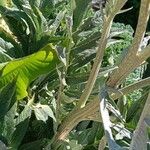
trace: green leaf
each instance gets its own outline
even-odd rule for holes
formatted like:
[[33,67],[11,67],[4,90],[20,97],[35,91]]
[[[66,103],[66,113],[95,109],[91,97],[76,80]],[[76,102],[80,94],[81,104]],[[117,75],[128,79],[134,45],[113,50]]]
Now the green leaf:
[[37,150],[41,150],[45,144],[45,140],[40,140],[42,139],[39,140],[25,144],[24,144],[18,149],[21,150],[32,150],[36,149]]
[[42,0],[40,4],[40,6],[36,6],[38,5],[34,4],[36,2],[32,0],[30,0],[30,4],[33,5],[34,5],[39,8],[40,8],[41,11],[43,15],[47,18],[51,15],[53,15],[54,11],[56,11],[56,8],[54,6],[54,1],[48,0]]
[[21,113],[16,120],[16,128],[14,132],[13,133],[11,141],[10,147],[12,147],[12,150],[16,150],[20,144],[25,135],[26,132],[28,127],[30,116],[31,118],[31,110],[29,106],[27,104],[26,106],[22,112]]
[[8,62],[9,61],[13,59],[14,53],[15,53],[13,49],[13,45],[0,37],[0,63]]
[[113,129],[117,131],[118,132],[115,137],[116,140],[123,140],[121,139],[126,138],[131,139],[132,135],[132,133],[124,127],[124,125],[120,123],[121,124],[117,123],[119,124],[115,124],[113,127]]
[[12,59],[8,54],[7,55],[5,50],[1,48],[1,45],[0,48],[0,63],[2,63],[12,60]]
[[28,3],[29,5],[29,1],[27,0],[12,0],[12,1],[19,9],[23,9],[23,5],[26,5],[26,7]]
[[81,25],[82,21],[83,18],[88,6],[89,2],[91,2],[91,0],[73,0],[74,2],[72,3],[75,3],[75,8],[73,12],[73,31],[77,31],[75,30]]
[[[104,84],[106,83],[103,83],[103,86],[101,86],[99,97],[100,103],[100,111],[102,118],[102,120],[105,132],[105,135],[108,142],[109,148],[115,150],[120,150],[121,148],[115,141],[113,137],[112,131],[110,127],[111,127],[110,116],[109,117],[109,112],[107,108],[106,102],[106,100],[107,102],[109,97],[105,86]],[[103,82],[105,82],[104,80]]]
[[87,81],[89,76],[89,72],[85,73],[76,73],[69,76],[67,76],[66,81],[67,79],[67,84],[70,85],[79,84],[83,83]]
[[[38,9],[39,8],[33,5],[31,5],[32,8],[34,12],[33,18],[34,16],[35,20],[37,17],[37,24],[38,28],[37,33],[40,37],[45,31],[49,30],[48,29],[48,24],[46,19],[42,14],[40,10]],[[35,16],[36,14],[36,18]]]
[[3,150],[7,150],[7,148],[5,144],[0,140],[0,149]]
[[[18,21],[17,23],[19,26],[20,24],[19,29],[20,29],[20,25],[21,27],[23,26],[26,30],[28,27],[30,31],[36,31],[36,26],[34,21],[28,14],[23,11],[21,11],[17,9],[12,9],[4,7],[1,6],[0,9],[0,13],[7,18],[8,25],[10,28],[10,30],[12,26],[13,28],[13,32],[14,30],[16,35],[21,34],[19,30],[18,30],[18,26],[15,25],[14,23],[16,23],[16,22],[13,21],[16,21],[14,20],[19,21],[19,23],[19,24],[18,23]],[[21,28],[23,31],[25,30]]]
[[55,33],[58,28],[60,24],[63,19],[66,12],[66,10],[62,11],[60,11],[56,17],[55,21],[53,23],[50,27],[50,32],[52,32],[52,34],[56,34]]
[[140,98],[140,99],[131,104],[131,105],[128,109],[126,117],[126,122],[128,123],[133,120],[141,107],[141,103],[143,107],[143,103],[144,105],[145,101],[143,101],[143,98]]
[[13,102],[14,104],[14,99],[13,95],[15,94],[15,88],[16,86],[14,81],[10,83],[3,88],[0,93],[0,118],[4,117],[12,105]]
[[86,19],[82,22],[84,23],[79,27],[77,31],[73,33],[72,38],[73,36],[73,41],[76,43],[78,40],[80,32],[87,31],[88,30],[92,30],[93,26],[94,28],[93,23],[93,19],[92,21],[93,17],[90,17]]
[[34,108],[34,112],[37,119],[37,120],[41,120],[45,122],[47,121],[48,117],[51,117],[55,122],[56,120],[56,119],[53,112],[49,106],[48,105],[44,105],[38,104],[37,105],[32,108]]
[[82,131],[79,132],[81,132],[78,137],[78,143],[82,145],[89,145],[94,143],[97,132],[98,131],[99,123],[95,122],[94,121],[92,128],[87,129]]
[[12,36],[9,32],[5,31],[1,26],[0,28],[0,37],[4,39],[5,41],[10,42],[10,43],[18,48],[19,48],[19,45],[15,40],[13,36],[13,34]]
[[0,121],[1,125],[2,123],[1,127],[2,129],[0,131],[1,135],[6,138],[8,143],[10,143],[11,138],[13,133],[15,129],[15,119],[14,119],[16,115],[17,106],[17,102],[16,102],[7,113],[4,117],[4,119]]
[[17,98],[18,100],[23,98],[27,96],[27,92],[26,90],[30,83],[39,76],[43,74],[47,73],[53,69],[54,69],[56,65],[59,61],[57,54],[55,50],[52,46],[51,44],[48,44],[39,51],[33,54],[28,56],[21,59],[18,59],[11,61],[5,65],[1,71],[2,71],[2,73],[0,79],[0,88],[1,88],[10,82],[15,76],[17,77],[16,86],[17,86],[16,88]]
[[96,51],[92,49],[90,49],[83,51],[83,52],[78,54],[78,56],[76,56],[74,60],[73,61],[73,62],[69,67],[68,71],[69,73],[80,69],[82,67],[88,64],[94,59],[96,55]]
[[76,56],[78,54],[81,52],[82,52],[87,49],[90,49],[96,46],[97,44],[96,43],[99,39],[101,35],[99,31],[98,31],[96,32],[95,32],[86,37],[86,39],[85,39],[80,42],[74,47],[72,48],[71,53]]
[[84,147],[80,144],[78,144],[76,140],[72,140],[69,142],[70,148],[72,150],[82,150],[83,148]]

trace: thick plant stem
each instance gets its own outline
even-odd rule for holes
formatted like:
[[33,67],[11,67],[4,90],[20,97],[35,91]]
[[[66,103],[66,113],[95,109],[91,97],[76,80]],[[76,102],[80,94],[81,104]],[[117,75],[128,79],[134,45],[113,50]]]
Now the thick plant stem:
[[[59,128],[59,130],[56,136],[55,141],[60,141],[64,139],[73,128],[75,126],[81,121],[86,120],[96,120],[101,122],[101,116],[97,116],[99,115],[99,99],[97,96],[95,99],[91,101],[83,108],[77,109],[71,112],[68,117],[64,120],[61,126],[61,128]],[[150,84],[150,78],[147,78],[132,84],[119,90],[115,93],[112,95],[108,95],[114,100],[119,98],[123,95],[128,94],[133,91],[147,86]],[[99,118],[99,120],[97,119],[95,118]]]
[[109,16],[104,16],[104,20],[102,33],[98,48],[95,60],[94,59],[94,64],[91,71],[89,78],[85,87],[85,89],[82,94],[79,100],[79,102],[77,106],[79,108],[80,108],[84,107],[91,93],[97,77],[101,64],[103,59],[104,53],[107,43],[107,42],[109,35],[111,27],[113,20],[116,15],[120,10],[126,2],[128,0],[121,0],[123,1],[118,0],[117,2],[116,0],[116,4],[109,13],[111,13],[107,15]]
[[[58,132],[55,137],[54,143],[56,144],[65,139],[65,138],[69,133],[80,121],[87,120],[96,120],[101,122],[101,117],[99,111],[99,99],[97,96],[96,98],[88,103],[84,108],[80,108],[75,110],[71,112],[67,118],[63,121],[61,127],[60,127]],[[117,99],[123,95],[128,94],[133,91],[147,86],[150,84],[150,78],[147,78],[132,84],[119,90],[118,91],[118,92],[111,95],[110,96],[113,100]]]
[[150,1],[148,0],[141,0],[141,4],[139,17],[137,26],[134,39],[133,42],[130,52],[131,53],[133,53],[133,55],[136,55],[140,47],[145,34],[146,29],[149,18],[150,12]]
[[[58,132],[55,137],[53,144],[54,146],[59,144],[59,142],[63,141],[69,133],[80,121],[87,120],[96,120],[100,122],[102,121],[99,111],[99,98],[97,97],[92,101],[91,101],[83,108],[77,109],[71,112],[67,118],[63,121],[61,127],[60,127]],[[128,86],[119,90],[118,92],[113,94],[114,95],[110,95],[111,98],[115,100],[116,99],[117,99],[123,95],[128,94],[133,91],[138,89],[141,88],[148,86],[150,82],[150,78],[145,78],[147,79],[144,79]]]
[[82,94],[79,100],[78,106],[76,107],[80,108],[84,107],[90,95],[94,85],[97,77],[98,75],[102,60],[103,60],[104,53],[106,46],[112,23],[113,18],[107,18],[104,20],[102,34],[99,44],[96,56],[93,67],[90,74],[89,78],[85,87],[85,89]]
[[133,42],[130,48],[129,49],[127,54],[119,65],[118,67],[120,67],[114,71],[111,75],[110,78],[107,83],[108,86],[113,87],[120,85],[120,84],[127,76],[131,71],[140,65],[143,61],[139,55],[138,54],[139,49],[145,33],[149,17],[150,13],[150,1],[148,0],[141,0],[141,4],[139,17],[138,24],[136,30],[136,31]]
[[150,85],[150,77],[143,79],[132,84],[125,87],[124,87],[116,92],[117,93],[113,93],[111,94],[110,92],[110,96],[109,94],[110,98],[113,98],[111,99],[115,100],[124,95],[126,95],[133,91],[138,90],[139,89]]
[[54,144],[56,144],[60,142],[60,141],[65,139],[68,134],[73,128],[75,126],[81,121],[86,120],[90,120],[92,116],[93,119],[93,116],[96,118],[102,119],[101,118],[98,113],[95,115],[99,115],[98,116],[94,116],[95,114],[95,110],[98,111],[96,108],[98,105],[99,103],[96,98],[95,100],[91,101],[91,103],[87,104],[84,108],[76,109],[70,113],[68,117],[65,119],[64,120],[60,128],[59,129],[58,133],[56,134]]

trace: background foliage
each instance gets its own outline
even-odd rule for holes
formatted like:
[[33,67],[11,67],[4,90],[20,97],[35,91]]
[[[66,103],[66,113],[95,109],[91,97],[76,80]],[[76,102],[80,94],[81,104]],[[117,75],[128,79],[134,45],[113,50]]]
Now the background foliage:
[[[0,3],[1,24],[0,27],[0,136],[1,146],[14,150],[34,150],[32,149],[40,150],[52,142],[64,118],[75,108],[84,88],[90,73],[96,54],[97,45],[102,33],[103,13],[100,11],[93,11],[91,7],[91,0],[61,0],[63,1],[55,0],[13,0],[9,4],[4,1]],[[121,61],[132,42],[136,24],[137,24],[137,15],[139,11],[139,0],[126,3],[125,7],[134,6],[133,10],[117,16],[113,22],[99,75],[89,99],[90,102],[99,92],[99,85],[102,84],[108,69],[111,69]],[[128,95],[123,96],[114,103],[111,102],[113,110],[111,115],[114,125],[116,126],[112,127],[114,137],[118,145],[128,148],[131,140],[132,132],[136,127],[139,117],[144,106],[149,88],[148,87],[134,92]],[[104,133],[103,124],[97,120],[93,121],[89,120],[85,120],[80,122],[70,133],[67,140],[59,144],[53,149],[68,150],[66,149],[79,150],[94,150],[98,149],[99,141],[103,142]],[[146,70],[143,65],[133,71],[119,87],[123,87],[143,78],[149,77],[149,63]],[[108,150],[108,145],[104,148]],[[127,19],[123,20],[125,15]]]

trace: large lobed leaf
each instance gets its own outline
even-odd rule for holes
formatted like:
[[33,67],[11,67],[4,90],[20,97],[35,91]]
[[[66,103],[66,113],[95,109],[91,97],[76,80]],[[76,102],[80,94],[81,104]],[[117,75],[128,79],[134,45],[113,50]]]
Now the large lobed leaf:
[[0,84],[0,88],[1,88],[7,84],[15,77],[17,77],[16,86],[17,99],[21,99],[28,95],[26,90],[29,84],[35,79],[39,76],[43,74],[47,73],[51,70],[55,68],[56,65],[59,61],[57,54],[55,50],[52,46],[51,44],[48,44],[39,51],[33,54],[23,58],[14,60],[7,63],[1,70]]

